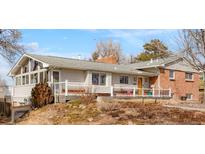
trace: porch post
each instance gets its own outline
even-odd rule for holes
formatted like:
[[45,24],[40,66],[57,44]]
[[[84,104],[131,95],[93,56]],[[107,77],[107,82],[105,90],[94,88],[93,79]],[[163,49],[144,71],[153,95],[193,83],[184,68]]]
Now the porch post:
[[69,81],[65,80],[65,96],[69,95],[68,94],[68,82]]
[[111,92],[110,95],[113,96],[113,88],[114,90],[113,86],[109,87],[111,88]]
[[154,93],[154,88],[153,86],[152,93],[153,98],[155,96]]
[[133,91],[133,95],[135,98],[136,94],[136,88],[134,86]]
[[169,97],[171,97],[171,88],[169,88]]

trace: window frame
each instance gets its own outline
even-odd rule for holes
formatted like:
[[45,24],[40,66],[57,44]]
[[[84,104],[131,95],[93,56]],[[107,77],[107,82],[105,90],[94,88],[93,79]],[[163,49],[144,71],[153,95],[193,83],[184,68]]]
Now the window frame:
[[[22,75],[22,85],[29,85],[29,75],[27,74],[26,75]],[[28,80],[27,79],[28,79]],[[28,82],[27,81],[28,81]]]
[[[129,76],[128,75],[122,75],[120,76],[119,81],[120,84],[129,84]],[[122,78],[124,78],[123,80]],[[128,79],[126,80],[126,78]],[[121,81],[123,81],[122,83]],[[126,82],[127,81],[127,82]]]
[[[38,78],[39,74],[39,73],[31,73],[30,76],[30,84],[33,85],[31,84],[36,84],[40,82],[38,81],[39,79],[38,80],[39,76]],[[37,79],[36,77],[37,81],[35,82],[31,82],[35,79],[33,78],[32,80],[32,74],[34,78],[35,76],[35,74],[37,74]]]
[[[188,81],[193,81],[194,79],[194,74],[191,72],[185,72],[185,80]],[[189,77],[188,79],[187,76],[188,73],[188,78],[189,76],[191,73],[191,80]]]
[[[21,78],[23,77],[19,76],[16,76],[15,79],[15,85],[17,86],[21,86],[22,84],[22,79]],[[17,84],[18,82],[17,81],[19,78],[19,84]]]
[[[169,70],[169,79],[171,80],[175,80],[175,70]],[[173,72],[173,77],[170,77],[171,72]]]
[[[92,85],[102,86],[106,86],[106,81],[107,83],[106,79],[107,77],[106,73],[92,72],[92,76],[91,79]],[[96,85],[93,81],[93,75],[95,74],[97,78],[97,80]],[[102,81],[102,77],[104,77],[104,84]]]

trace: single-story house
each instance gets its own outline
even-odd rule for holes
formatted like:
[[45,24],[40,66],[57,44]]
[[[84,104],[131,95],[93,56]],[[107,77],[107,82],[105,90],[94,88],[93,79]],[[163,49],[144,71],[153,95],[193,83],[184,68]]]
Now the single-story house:
[[55,96],[62,95],[60,96],[80,95],[87,93],[95,93],[101,95],[107,95],[115,97],[160,97],[179,100],[183,96],[187,98],[187,100],[197,101],[199,98],[199,73],[195,70],[185,61],[183,57],[172,55],[166,58],[161,58],[148,61],[129,64],[115,64],[100,62],[96,62],[84,60],[61,57],[30,54],[24,54],[10,70],[9,75],[15,80],[12,92],[13,100],[19,101],[31,95],[31,89],[38,83],[47,81],[53,89]]

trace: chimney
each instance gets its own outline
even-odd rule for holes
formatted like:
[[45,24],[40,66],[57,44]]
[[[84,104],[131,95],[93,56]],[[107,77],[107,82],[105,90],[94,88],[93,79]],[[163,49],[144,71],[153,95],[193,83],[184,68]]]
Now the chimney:
[[106,63],[113,64],[117,64],[117,58],[116,60],[115,56],[111,56],[107,57],[102,57],[97,59],[96,62]]

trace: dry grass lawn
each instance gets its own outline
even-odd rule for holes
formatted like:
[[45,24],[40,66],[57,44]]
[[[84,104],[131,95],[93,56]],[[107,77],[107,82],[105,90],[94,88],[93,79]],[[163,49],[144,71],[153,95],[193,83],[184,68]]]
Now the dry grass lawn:
[[107,103],[93,103],[85,104],[78,100],[79,101],[74,101],[70,103],[64,104],[66,103],[54,104],[45,106],[37,110],[33,111],[28,115],[18,120],[16,124],[60,124],[64,125],[71,124],[100,124],[104,125],[111,124],[155,124],[205,124],[205,112],[195,111],[190,111],[181,109],[165,107],[159,104],[155,103],[139,103],[129,102]]

